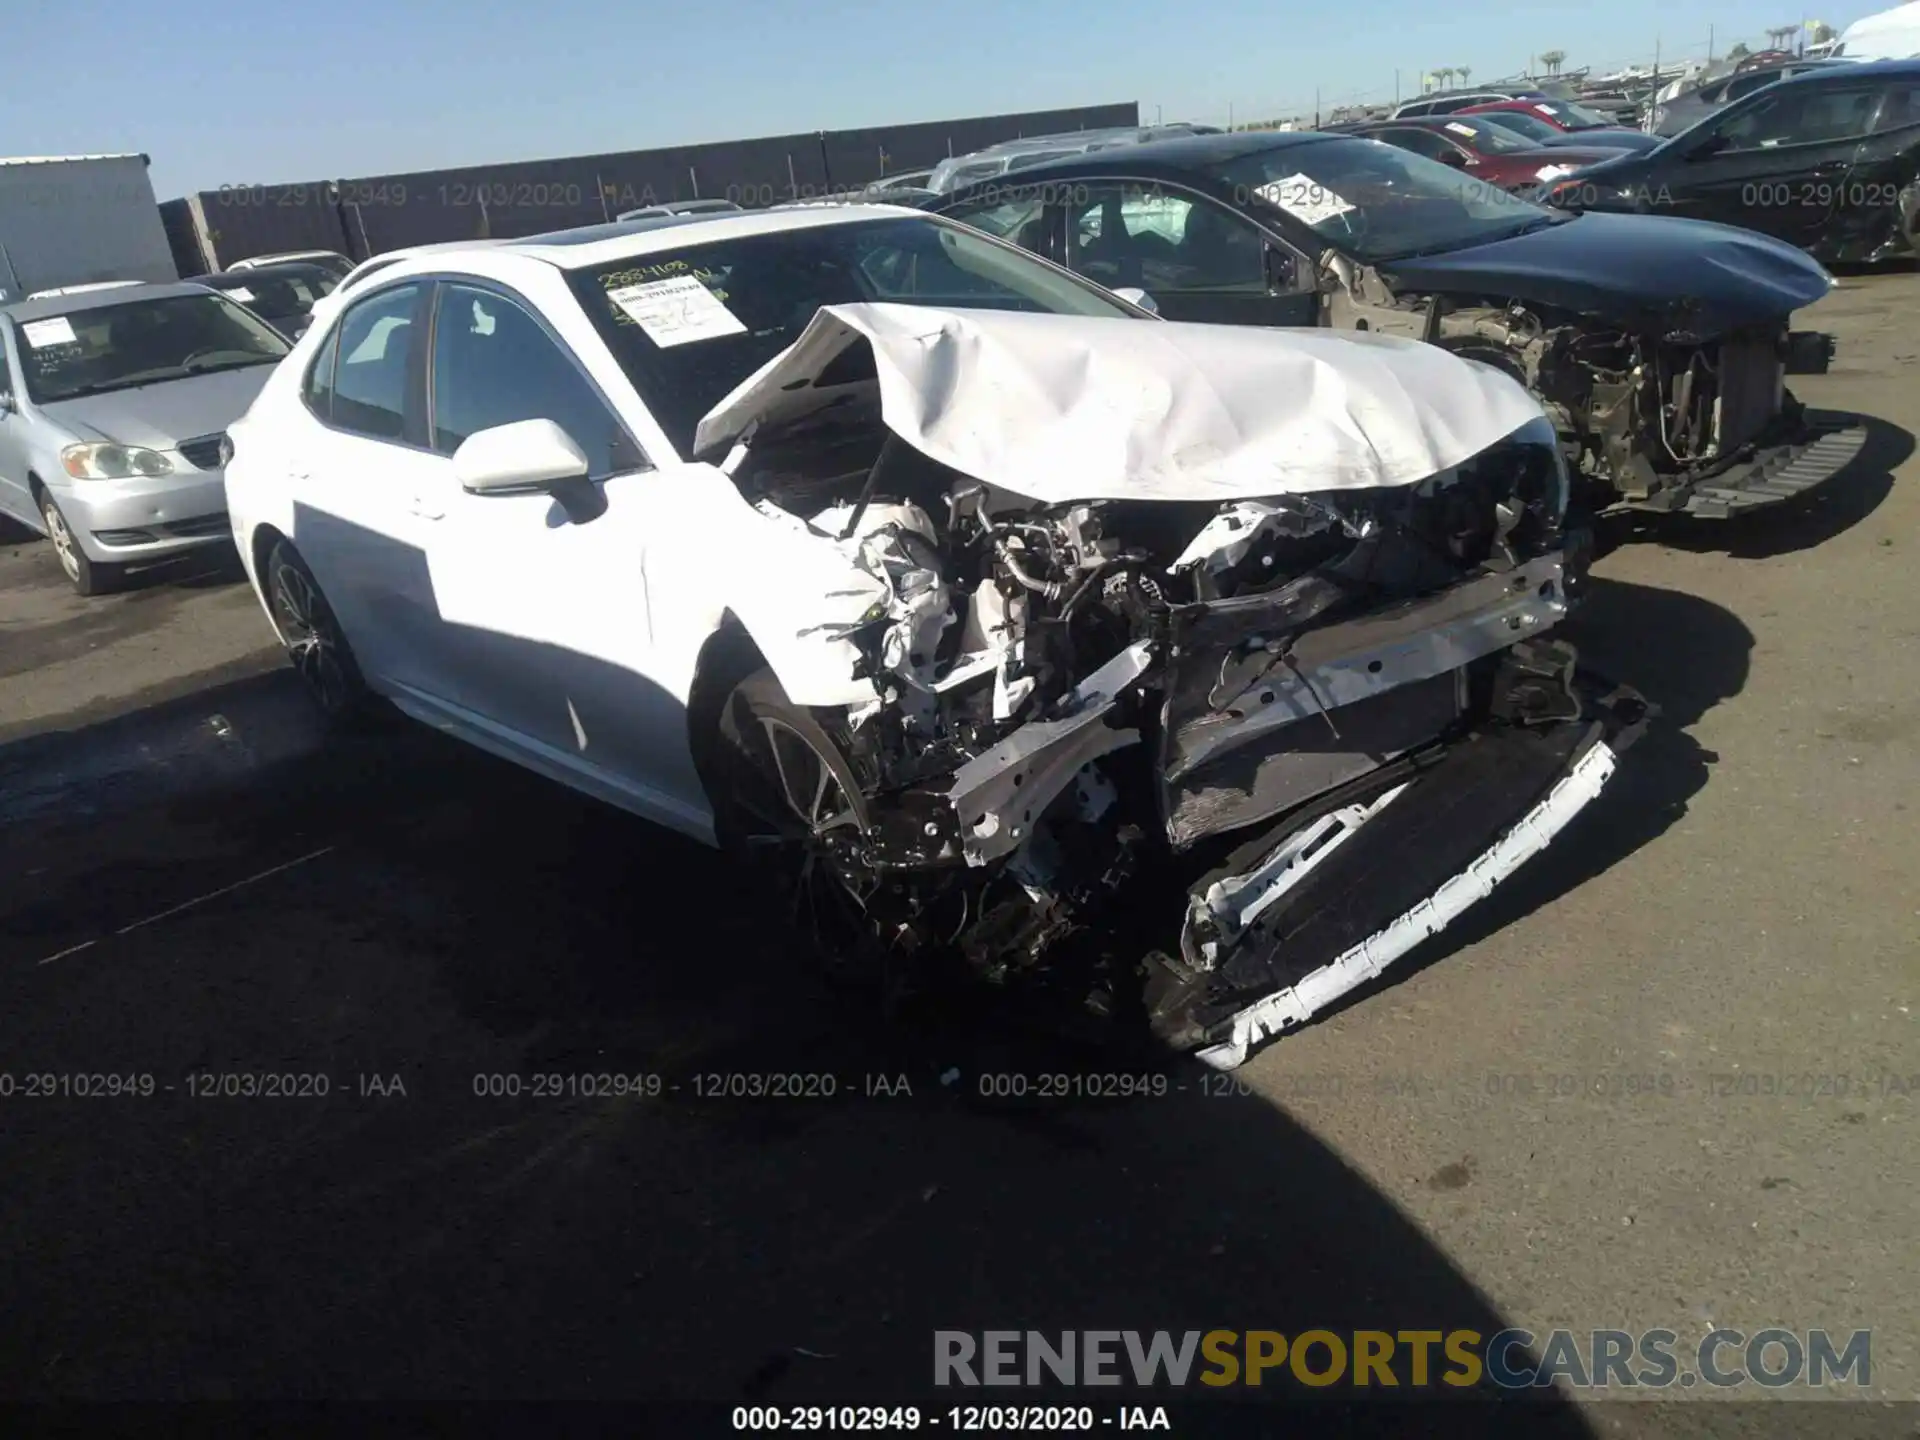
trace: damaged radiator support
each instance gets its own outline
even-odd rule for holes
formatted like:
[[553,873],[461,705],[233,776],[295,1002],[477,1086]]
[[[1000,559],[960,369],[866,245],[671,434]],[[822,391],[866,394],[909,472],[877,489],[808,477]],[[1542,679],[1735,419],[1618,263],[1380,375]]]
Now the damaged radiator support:
[[1058,706],[1059,717],[1031,721],[993,747],[969,761],[956,772],[947,797],[958,815],[966,858],[970,865],[984,865],[1014,850],[1028,835],[1032,821],[1046,810],[1087,763],[1140,739],[1138,730],[1114,728],[1110,720],[1123,692],[1144,674],[1152,660],[1152,645],[1143,641],[1128,647],[1080,683]]
[[1170,637],[1161,772],[1168,838],[1178,848],[1205,836],[1256,824],[1344,783],[1429,740],[1460,712],[1466,665],[1555,627],[1567,612],[1565,563],[1556,551],[1452,587],[1437,595],[1289,636],[1284,598],[1270,594],[1191,606],[1175,612]]

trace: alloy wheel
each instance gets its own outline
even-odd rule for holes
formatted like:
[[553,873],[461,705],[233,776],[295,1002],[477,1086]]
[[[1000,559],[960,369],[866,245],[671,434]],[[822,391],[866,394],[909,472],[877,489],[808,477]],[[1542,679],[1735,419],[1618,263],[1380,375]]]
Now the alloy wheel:
[[349,708],[354,691],[343,662],[342,641],[330,611],[310,578],[299,568],[283,561],[275,565],[272,578],[273,612],[294,667],[325,712],[338,715]]
[[801,732],[776,717],[756,714],[762,745],[736,777],[732,791],[740,822],[739,840],[757,866],[767,871],[787,900],[786,924],[809,941],[823,963],[835,970],[850,970],[871,953],[876,932],[869,909],[881,883],[861,857],[862,821],[838,771]]

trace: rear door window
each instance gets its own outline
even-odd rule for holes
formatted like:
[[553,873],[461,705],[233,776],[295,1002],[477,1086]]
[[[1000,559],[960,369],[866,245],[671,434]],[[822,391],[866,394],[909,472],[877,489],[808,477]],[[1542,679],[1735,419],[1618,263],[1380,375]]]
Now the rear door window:
[[422,290],[419,284],[405,284],[370,297],[348,310],[336,330],[338,355],[334,371],[331,420],[336,427],[375,439],[401,440],[406,432],[405,420],[410,361],[415,329],[414,314]]

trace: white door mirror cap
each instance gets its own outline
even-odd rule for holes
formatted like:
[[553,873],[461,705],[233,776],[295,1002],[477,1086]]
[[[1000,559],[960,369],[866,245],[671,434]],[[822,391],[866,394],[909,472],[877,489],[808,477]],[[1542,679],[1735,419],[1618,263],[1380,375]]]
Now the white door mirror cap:
[[531,419],[473,432],[454,452],[452,460],[455,476],[466,490],[481,494],[543,487],[588,475],[591,467],[586,455],[563,429],[550,419]]

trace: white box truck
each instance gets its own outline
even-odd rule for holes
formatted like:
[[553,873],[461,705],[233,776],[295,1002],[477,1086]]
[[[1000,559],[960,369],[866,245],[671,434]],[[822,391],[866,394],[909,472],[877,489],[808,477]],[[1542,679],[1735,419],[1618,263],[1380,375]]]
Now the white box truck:
[[160,216],[144,154],[0,159],[0,303],[15,301],[37,291],[109,281],[171,281],[179,278]]

